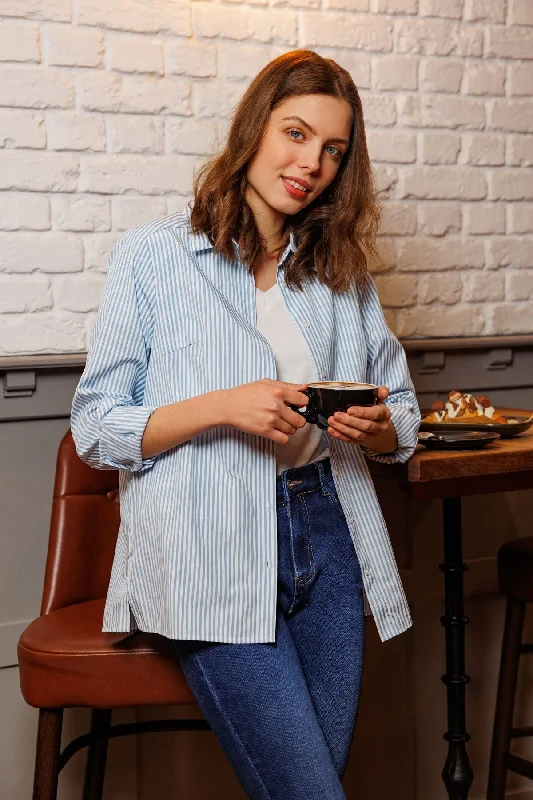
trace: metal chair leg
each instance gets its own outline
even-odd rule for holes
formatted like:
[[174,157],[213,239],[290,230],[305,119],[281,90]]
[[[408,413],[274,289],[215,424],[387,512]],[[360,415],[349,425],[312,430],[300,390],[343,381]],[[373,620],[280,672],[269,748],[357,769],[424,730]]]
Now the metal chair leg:
[[504,800],[505,795],[506,771],[503,761],[504,755],[509,749],[514,707],[523,627],[525,611],[525,604],[508,599],[506,609],[506,614],[497,695],[497,699],[494,724],[487,793],[487,800]]
[[63,714],[63,709],[40,709],[39,714],[33,792],[32,796],[33,800],[56,800],[59,771],[59,763]]
[[[108,741],[105,738],[90,745],[88,749],[85,771],[83,794],[83,800],[102,800],[107,757]],[[111,724],[112,709],[92,709],[91,732],[102,733],[108,731]]]

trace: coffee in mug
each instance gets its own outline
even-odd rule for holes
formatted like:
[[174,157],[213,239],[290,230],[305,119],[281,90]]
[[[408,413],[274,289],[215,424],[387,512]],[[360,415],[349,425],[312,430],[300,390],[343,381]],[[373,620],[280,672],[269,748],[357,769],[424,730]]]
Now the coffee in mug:
[[291,409],[295,411],[305,418],[307,422],[318,425],[321,429],[327,430],[329,426],[327,420],[337,411],[346,412],[350,406],[373,406],[378,400],[378,387],[371,384],[342,381],[323,381],[310,383],[307,389],[302,392],[309,397],[309,404],[301,409],[294,405],[290,404]]

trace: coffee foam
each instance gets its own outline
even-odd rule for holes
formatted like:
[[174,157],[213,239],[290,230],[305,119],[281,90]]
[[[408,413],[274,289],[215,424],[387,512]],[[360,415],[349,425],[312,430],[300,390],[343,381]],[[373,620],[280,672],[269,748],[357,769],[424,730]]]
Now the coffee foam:
[[329,382],[325,381],[321,382],[310,383],[309,387],[317,388],[338,389],[371,389],[376,388],[370,384],[351,382],[333,381]]

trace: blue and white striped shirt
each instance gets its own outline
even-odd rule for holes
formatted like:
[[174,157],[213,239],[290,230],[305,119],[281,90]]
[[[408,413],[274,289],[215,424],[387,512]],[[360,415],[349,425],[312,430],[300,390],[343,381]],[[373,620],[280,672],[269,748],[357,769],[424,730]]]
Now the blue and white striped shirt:
[[[113,248],[104,293],[92,334],[86,365],[73,399],[71,427],[78,454],[90,467],[119,470],[121,521],[103,621],[103,631],[120,632],[139,629],[173,638],[238,643],[275,641],[277,561],[276,465],[273,440],[226,426],[218,426],[153,458],[142,459],[141,441],[149,416],[159,407],[205,393],[265,378],[277,379],[273,351],[256,327],[255,279],[237,257],[232,261],[215,253],[206,235],[191,233],[188,209],[127,231]],[[402,347],[387,327],[373,282],[344,294],[333,292],[316,278],[301,291],[289,289],[283,280],[283,262],[296,245],[294,234],[278,266],[277,280],[288,310],[307,343],[321,379],[367,382],[390,387],[388,402],[400,444],[395,454],[366,453],[381,462],[405,462],[414,451],[420,415]],[[383,641],[410,627],[410,615],[387,532],[362,448],[329,437],[333,477],[362,569],[366,596]]]

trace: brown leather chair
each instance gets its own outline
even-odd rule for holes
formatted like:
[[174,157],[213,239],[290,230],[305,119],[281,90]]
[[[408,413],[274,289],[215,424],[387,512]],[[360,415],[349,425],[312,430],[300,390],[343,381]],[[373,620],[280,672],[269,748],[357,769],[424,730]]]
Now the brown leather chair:
[[498,575],[500,592],[507,598],[505,620],[494,723],[487,793],[487,800],[504,800],[507,772],[513,772],[533,780],[533,761],[510,750],[512,740],[533,736],[533,726],[513,727],[513,721],[519,664],[521,655],[533,654],[533,644],[522,642],[526,604],[533,603],[533,537],[525,537],[505,543],[498,551]]
[[[149,633],[117,634],[101,632],[103,611],[119,524],[118,471],[93,470],[81,461],[76,453],[70,430],[61,441],[58,452],[41,615],[28,626],[20,638],[18,648],[21,692],[28,704],[39,709],[33,800],[56,800],[59,772],[73,754],[83,747],[88,747],[82,800],[102,800],[108,739],[132,733],[170,730],[211,730],[205,719],[161,720],[111,726],[112,709],[122,707],[193,704],[195,700],[186,682],[171,643],[164,637]],[[91,731],[74,740],[60,752],[63,710],[68,707],[88,707],[92,709]]]

